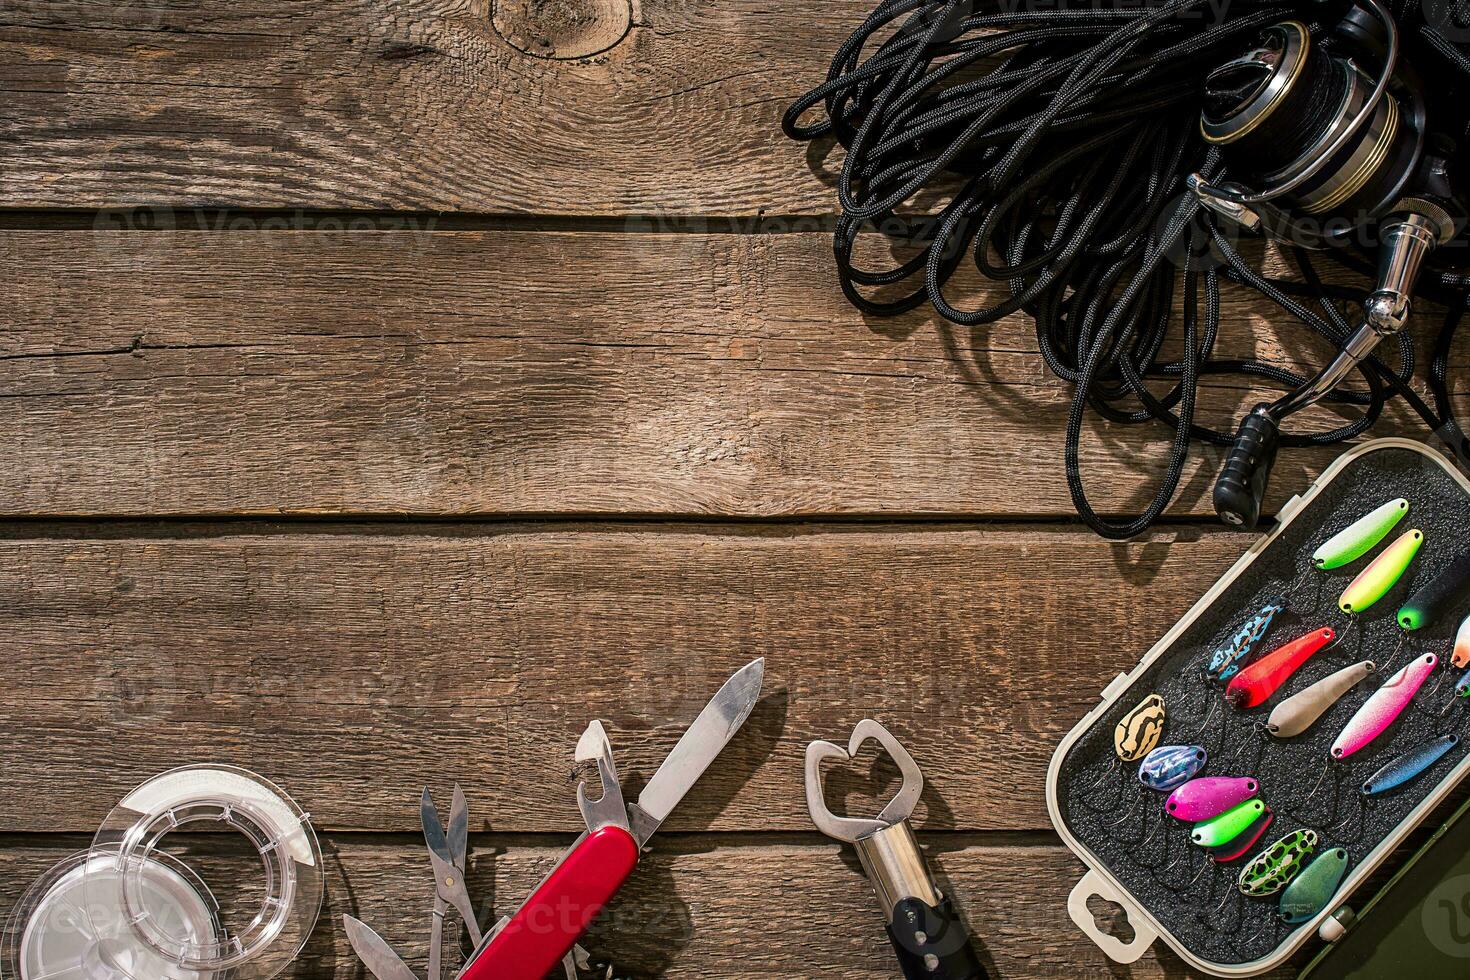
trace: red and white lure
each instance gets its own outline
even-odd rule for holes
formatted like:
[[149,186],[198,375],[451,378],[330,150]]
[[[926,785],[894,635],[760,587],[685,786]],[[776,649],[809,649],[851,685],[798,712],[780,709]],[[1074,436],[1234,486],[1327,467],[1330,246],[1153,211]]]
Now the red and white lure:
[[1268,653],[1244,669],[1231,680],[1225,691],[1225,700],[1237,710],[1245,710],[1262,704],[1277,690],[1312,656],[1332,643],[1337,633],[1329,626],[1304,635]]

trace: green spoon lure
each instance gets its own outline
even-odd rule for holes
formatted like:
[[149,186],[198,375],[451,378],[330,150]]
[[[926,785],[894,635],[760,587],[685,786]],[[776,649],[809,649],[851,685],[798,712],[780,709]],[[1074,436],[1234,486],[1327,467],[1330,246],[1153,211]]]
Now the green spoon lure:
[[1239,891],[1246,896],[1259,897],[1275,894],[1293,880],[1315,851],[1319,839],[1316,831],[1304,829],[1295,831],[1277,841],[1250,861],[1242,870],[1238,880]]
[[1404,533],[1374,559],[1353,581],[1342,594],[1339,601],[1339,609],[1349,615],[1366,611],[1379,601],[1398,582],[1417,554],[1424,540],[1423,532],[1416,528]]
[[1347,851],[1341,847],[1321,853],[1287,885],[1280,898],[1280,914],[1283,921],[1289,924],[1299,924],[1316,916],[1330,903],[1346,873],[1349,861]]
[[1399,610],[1397,618],[1400,627],[1407,631],[1414,631],[1437,622],[1463,603],[1470,590],[1470,549],[1459,554],[1452,562],[1426,584],[1415,591]]
[[1253,799],[1240,804],[1209,820],[1195,824],[1190,839],[1197,845],[1204,848],[1219,847],[1233,840],[1247,829],[1266,813],[1265,803],[1259,799]]
[[1377,545],[1399,523],[1409,510],[1409,500],[1402,498],[1397,498],[1386,503],[1364,516],[1326,542],[1314,553],[1312,561],[1317,568],[1327,570],[1339,568],[1356,560]]

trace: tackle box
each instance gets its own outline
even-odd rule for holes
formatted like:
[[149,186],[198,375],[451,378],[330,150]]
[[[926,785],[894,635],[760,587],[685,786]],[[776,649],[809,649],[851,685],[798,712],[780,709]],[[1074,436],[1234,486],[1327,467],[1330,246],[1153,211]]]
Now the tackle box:
[[[1470,545],[1470,481],[1440,452],[1408,439],[1376,439],[1342,456],[1305,492],[1281,508],[1276,529],[1256,542],[1143,657],[1134,669],[1115,678],[1101,693],[1101,701],[1061,740],[1047,772],[1047,801],[1052,821],[1064,842],[1090,869],[1069,895],[1068,912],[1075,923],[1112,961],[1131,964],[1160,939],[1192,967],[1219,977],[1249,977],[1280,967],[1316,934],[1329,941],[1341,932],[1335,913],[1470,771],[1470,739],[1463,738],[1440,762],[1392,795],[1363,799],[1357,787],[1389,759],[1434,737],[1470,730],[1470,704],[1454,703],[1458,672],[1447,662],[1465,607],[1414,634],[1400,632],[1394,614],[1404,599]],[[1250,776],[1276,818],[1242,860],[1214,866],[1189,841],[1189,826],[1163,814],[1164,797],[1139,782],[1136,763],[1120,765],[1113,747],[1113,727],[1141,700],[1154,692],[1164,697],[1166,713],[1160,745],[1204,745],[1213,752],[1200,776]],[[1203,678],[1202,665],[1261,606],[1284,599],[1289,604],[1256,655],[1314,629],[1331,626],[1339,632],[1339,646],[1314,655],[1264,706],[1240,713],[1223,704],[1222,687]],[[1328,573],[1313,567],[1309,556],[1331,535],[1385,502],[1400,497],[1410,500],[1410,512],[1378,548],[1412,527],[1424,531],[1424,545],[1400,582],[1354,625],[1337,607],[1338,595],[1373,554]],[[1307,922],[1289,926],[1277,916],[1279,896],[1248,898],[1235,889],[1240,868],[1254,855],[1290,832],[1306,826],[1321,834],[1316,853],[1340,846],[1349,852],[1348,870],[1331,901]],[[1335,771],[1327,765],[1329,746],[1358,708],[1398,667],[1431,651],[1444,661],[1390,729]],[[1380,672],[1350,691],[1298,738],[1277,741],[1261,725],[1273,704],[1336,670],[1363,659],[1375,660]],[[1095,896],[1120,906],[1134,935],[1127,941],[1101,931],[1088,904]]]

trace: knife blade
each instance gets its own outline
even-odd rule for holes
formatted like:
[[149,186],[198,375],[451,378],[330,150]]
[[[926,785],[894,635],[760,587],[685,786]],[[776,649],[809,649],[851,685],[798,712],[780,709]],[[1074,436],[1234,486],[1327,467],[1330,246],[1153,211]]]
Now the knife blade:
[[345,913],[342,918],[344,929],[350,944],[359,958],[377,980],[418,980],[396,952],[372,929],[351,915]]
[[763,681],[764,658],[758,658],[732,675],[708,703],[669,754],[641,792],[637,802],[629,806],[630,828],[640,848],[644,845],[742,726],[758,701]]

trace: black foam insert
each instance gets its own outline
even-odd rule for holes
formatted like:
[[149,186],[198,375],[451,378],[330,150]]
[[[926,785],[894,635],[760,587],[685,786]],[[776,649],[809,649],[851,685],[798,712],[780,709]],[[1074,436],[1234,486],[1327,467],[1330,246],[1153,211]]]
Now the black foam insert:
[[[1289,832],[1308,826],[1321,834],[1317,852],[1344,846],[1354,868],[1451,774],[1470,748],[1466,738],[1423,775],[1392,793],[1364,801],[1358,787],[1388,760],[1441,734],[1470,735],[1470,705],[1454,696],[1459,673],[1449,663],[1455,632],[1470,607],[1465,601],[1447,618],[1410,635],[1400,632],[1394,617],[1400,603],[1470,545],[1470,496],[1438,463],[1413,450],[1390,447],[1368,452],[1348,465],[1115,702],[1067,753],[1057,788],[1060,808],[1069,830],[1180,943],[1206,962],[1236,966],[1266,957],[1291,939],[1294,929],[1278,919],[1278,896],[1246,899],[1234,887],[1240,870],[1250,858]],[[1120,717],[1153,691],[1165,697],[1167,716],[1161,744],[1203,744],[1211,754],[1202,776],[1254,776],[1275,818],[1258,843],[1238,861],[1214,866],[1189,841],[1190,826],[1164,814],[1164,795],[1145,788],[1136,778],[1136,765],[1121,765],[1113,751],[1113,730]],[[1262,606],[1283,596],[1289,603],[1254,657],[1315,628],[1333,626],[1341,642],[1313,656],[1266,704],[1240,713],[1225,705],[1221,686],[1202,678],[1201,664]],[[1442,663],[1393,726],[1345,763],[1328,765],[1328,748],[1360,705],[1397,669],[1426,652],[1438,654]],[[1364,659],[1373,659],[1380,670],[1344,696],[1306,732],[1293,740],[1275,740],[1262,727],[1274,704],[1338,669]],[[1388,543],[1412,527],[1426,533],[1420,553],[1397,586],[1348,630],[1349,619],[1336,608],[1341,589]],[[1325,572],[1313,568],[1309,557],[1323,541],[1378,505],[1402,495],[1412,503],[1409,513],[1374,551],[1343,569]]]

